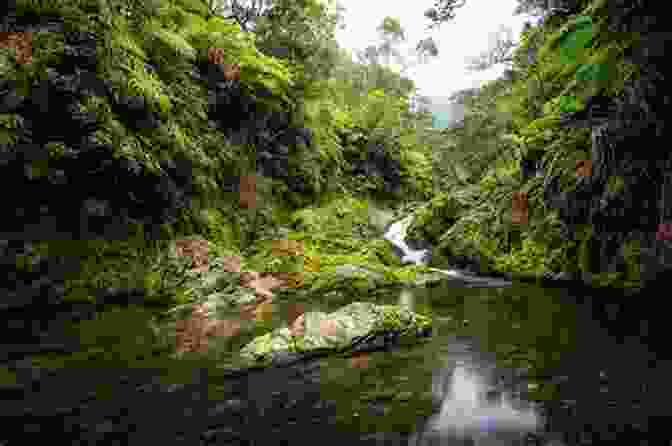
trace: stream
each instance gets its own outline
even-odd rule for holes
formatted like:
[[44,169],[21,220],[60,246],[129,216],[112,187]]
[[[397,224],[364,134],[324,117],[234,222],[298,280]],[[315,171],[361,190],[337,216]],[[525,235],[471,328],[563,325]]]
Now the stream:
[[[167,361],[141,340],[150,312],[130,305],[108,318],[111,331],[97,332],[85,342],[99,347],[97,357],[74,360],[66,368],[43,368],[27,358],[0,368],[0,372],[14,376],[16,383],[0,385],[0,446],[64,438],[71,444],[252,445],[298,444],[303,440],[333,444],[392,445],[529,445],[650,444],[654,430],[667,419],[667,385],[671,370],[670,361],[646,343],[651,337],[646,321],[610,305],[597,306],[588,296],[567,290],[473,276],[457,270],[434,270],[446,276],[446,280],[392,291],[369,298],[377,303],[394,303],[434,315],[433,335],[424,343],[351,357],[325,357],[286,367],[274,367],[234,377],[214,361]],[[412,250],[403,242],[407,219],[390,226],[385,236],[403,252],[405,262],[423,262],[426,253]],[[301,302],[308,310],[333,311],[343,304],[324,302]],[[70,326],[68,334],[82,338],[90,332],[82,324]],[[657,433],[656,444],[671,444],[665,429],[664,439]],[[277,312],[288,311],[281,303]]]

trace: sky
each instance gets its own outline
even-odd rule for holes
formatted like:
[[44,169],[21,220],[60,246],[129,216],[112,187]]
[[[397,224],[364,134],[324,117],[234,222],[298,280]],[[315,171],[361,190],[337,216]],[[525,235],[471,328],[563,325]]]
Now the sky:
[[406,76],[415,82],[419,94],[435,98],[446,98],[458,90],[480,86],[482,82],[494,79],[501,74],[503,67],[495,67],[486,71],[471,73],[466,70],[467,58],[477,56],[488,48],[500,26],[505,25],[512,29],[516,41],[526,19],[524,15],[514,17],[513,12],[517,5],[517,0],[467,0],[465,5],[455,11],[455,20],[442,24],[438,29],[430,31],[426,29],[429,22],[424,16],[424,11],[432,7],[436,0],[336,0],[345,8],[344,15],[345,29],[338,30],[337,37],[340,46],[354,52],[379,43],[379,38],[376,28],[386,16],[397,17],[406,33],[409,49],[414,47],[419,40],[431,36],[438,46],[439,56],[430,62],[408,69]]

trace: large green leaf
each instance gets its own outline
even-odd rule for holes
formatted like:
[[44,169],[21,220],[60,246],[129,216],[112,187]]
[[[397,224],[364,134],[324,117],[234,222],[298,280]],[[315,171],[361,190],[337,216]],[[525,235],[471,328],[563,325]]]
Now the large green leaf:
[[559,47],[558,50],[561,60],[565,63],[572,63],[576,62],[577,58],[593,39],[595,33],[595,29],[592,20],[591,16],[581,16],[575,20],[568,30],[559,38],[558,43]]
[[558,102],[559,106],[561,112],[566,113],[570,113],[578,111],[582,109],[582,105],[578,99],[574,96],[565,95],[559,98]]
[[580,66],[575,75],[577,80],[586,82],[591,81],[603,81],[607,80],[608,76],[608,68],[606,64],[586,64],[581,66]]

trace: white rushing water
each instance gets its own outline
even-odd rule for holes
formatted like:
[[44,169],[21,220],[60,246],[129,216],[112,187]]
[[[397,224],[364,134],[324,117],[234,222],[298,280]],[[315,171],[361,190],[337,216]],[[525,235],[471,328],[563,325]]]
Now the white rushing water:
[[409,262],[420,265],[424,263],[424,260],[429,253],[428,250],[414,250],[409,247],[405,241],[407,231],[413,219],[413,215],[409,215],[403,219],[391,224],[384,236],[384,238],[397,247],[403,252],[402,263],[409,263]]
[[[410,215],[400,220],[390,224],[383,237],[398,248],[402,253],[401,260],[403,264],[412,263],[418,265],[424,265],[430,253],[428,249],[419,250],[415,250],[409,247],[405,240],[409,228],[413,220],[413,215]],[[429,268],[431,271],[443,274],[450,278],[460,282],[465,286],[494,287],[503,287],[511,285],[511,282],[505,280],[493,278],[481,277],[462,271],[455,269],[445,269]]]

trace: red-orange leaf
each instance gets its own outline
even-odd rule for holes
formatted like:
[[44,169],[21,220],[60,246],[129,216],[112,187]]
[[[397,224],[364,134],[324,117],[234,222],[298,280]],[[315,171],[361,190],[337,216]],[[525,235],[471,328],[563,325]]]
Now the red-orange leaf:
[[293,322],[290,327],[290,331],[294,337],[300,337],[304,335],[305,333],[305,317],[302,313],[302,315],[298,316]]
[[32,33],[28,32],[0,32],[0,47],[7,47],[12,48],[15,50],[17,62],[22,65],[32,63]]
[[239,192],[239,200],[241,208],[247,209],[256,207],[256,177],[253,175],[244,175],[240,177]]
[[370,363],[370,355],[365,353],[363,354],[356,354],[349,358],[349,367],[354,368],[363,369],[368,367]]
[[578,176],[583,177],[590,177],[592,172],[592,161],[590,160],[581,160],[576,162],[576,172]]
[[241,258],[237,256],[228,256],[223,258],[223,267],[225,271],[229,272],[240,273],[241,271]]

